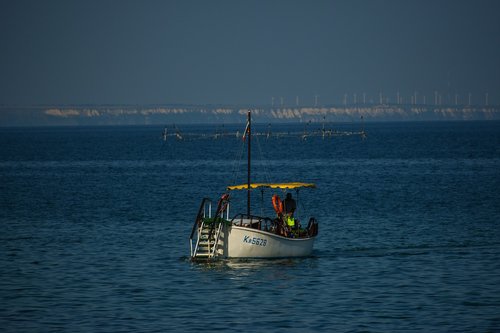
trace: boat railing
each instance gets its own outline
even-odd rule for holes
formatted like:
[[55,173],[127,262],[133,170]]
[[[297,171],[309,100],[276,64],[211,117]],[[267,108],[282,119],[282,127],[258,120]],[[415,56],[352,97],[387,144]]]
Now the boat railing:
[[315,218],[313,217],[312,216],[309,220],[308,225],[306,229],[309,236],[310,237],[312,237],[317,236],[318,232],[318,224]]
[[202,219],[207,217],[210,218],[211,216],[211,206],[212,202],[210,198],[203,198],[199,208],[198,213],[195,220],[193,225],[192,230],[190,237],[191,241],[197,228],[200,224],[202,220]]
[[278,218],[274,220],[268,217],[262,217],[254,215],[250,215],[241,213],[236,215],[230,222],[233,225],[255,229],[271,232],[288,237],[295,237],[304,238],[317,236],[318,232],[318,224],[315,218],[311,217],[306,228],[304,229],[290,229],[283,220]]
[[[208,238],[211,239],[216,228],[217,227],[224,222],[224,214],[228,220],[229,216],[229,196],[223,195],[219,200],[217,206],[214,216],[213,223],[211,223],[210,229],[209,231]],[[218,242],[218,237],[220,233],[218,231],[216,242]]]
[[250,215],[241,213],[233,217],[231,221],[231,225],[244,226],[256,229],[263,230],[270,230],[274,222],[271,218],[267,217],[262,217],[254,215]]

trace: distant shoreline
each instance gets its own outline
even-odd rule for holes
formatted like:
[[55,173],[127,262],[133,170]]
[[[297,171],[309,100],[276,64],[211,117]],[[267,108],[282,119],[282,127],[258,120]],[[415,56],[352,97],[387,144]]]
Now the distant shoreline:
[[244,116],[248,109],[252,110],[254,121],[262,123],[348,122],[423,121],[449,121],[500,120],[500,106],[472,105],[438,105],[416,104],[359,104],[312,106],[285,106],[281,107],[237,105],[188,105],[174,104],[170,105],[52,105],[26,106],[0,106],[0,127],[45,126],[94,126],[102,125],[106,126],[123,125],[162,125],[171,123],[184,124],[206,124],[241,123],[245,121]]

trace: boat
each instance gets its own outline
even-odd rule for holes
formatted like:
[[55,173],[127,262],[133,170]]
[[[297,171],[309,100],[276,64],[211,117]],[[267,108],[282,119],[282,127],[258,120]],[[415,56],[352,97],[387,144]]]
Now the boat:
[[[260,189],[263,194],[265,189],[287,191],[296,190],[298,195],[299,188],[316,188],[315,184],[299,182],[277,183],[251,183],[251,112],[248,111],[246,128],[242,137],[247,140],[247,184],[226,186],[227,191],[216,201],[203,197],[190,234],[190,256],[193,261],[235,258],[271,258],[306,257],[312,254],[314,242],[318,234],[318,223],[314,217],[310,217],[306,227],[299,226],[299,221],[292,217],[284,211],[283,203],[277,194],[272,196],[272,202],[276,213],[273,217],[253,215],[251,211],[251,191]],[[238,213],[230,217],[230,204],[231,192],[240,190],[247,190],[246,213]]]

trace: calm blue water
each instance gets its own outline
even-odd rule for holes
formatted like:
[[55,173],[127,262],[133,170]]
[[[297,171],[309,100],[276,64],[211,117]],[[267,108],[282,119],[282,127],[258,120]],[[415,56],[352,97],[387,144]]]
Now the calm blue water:
[[[211,264],[190,263],[188,238],[200,200],[203,196],[219,197],[226,185],[245,181],[241,139],[227,138],[221,140],[201,139],[160,141],[161,127],[61,128],[0,129],[0,326],[3,332],[163,332],[167,331],[362,332],[500,332],[500,122],[367,124],[367,141],[353,135],[325,140],[320,138],[253,140],[254,176],[259,180],[316,182],[318,189],[300,191],[299,216],[315,215],[321,226],[313,257],[300,259],[227,261]],[[186,132],[214,132],[214,127],[183,127]],[[260,194],[255,194],[254,211],[261,213]],[[272,130],[303,130],[303,126],[287,126]],[[271,212],[270,192],[263,209]],[[232,207],[237,210],[240,194],[235,194]],[[353,125],[344,124],[339,129],[356,130]]]

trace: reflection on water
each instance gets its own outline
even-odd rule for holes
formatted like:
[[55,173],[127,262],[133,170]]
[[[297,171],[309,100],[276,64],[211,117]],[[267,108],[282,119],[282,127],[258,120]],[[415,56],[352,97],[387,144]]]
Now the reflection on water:
[[250,284],[261,283],[267,283],[272,281],[276,288],[287,288],[293,285],[293,281],[299,276],[302,276],[304,270],[314,270],[317,266],[318,258],[314,257],[309,257],[305,258],[284,258],[262,259],[247,258],[241,259],[226,259],[207,262],[196,262],[192,264],[194,269],[206,272],[222,272],[226,278],[234,283]]
[[203,270],[209,270],[222,271],[235,274],[241,276],[249,275],[258,272],[273,270],[279,270],[285,268],[292,268],[300,265],[302,261],[307,260],[307,258],[278,258],[264,259],[244,258],[232,259],[224,259],[208,261],[201,261],[193,262],[193,265]]

